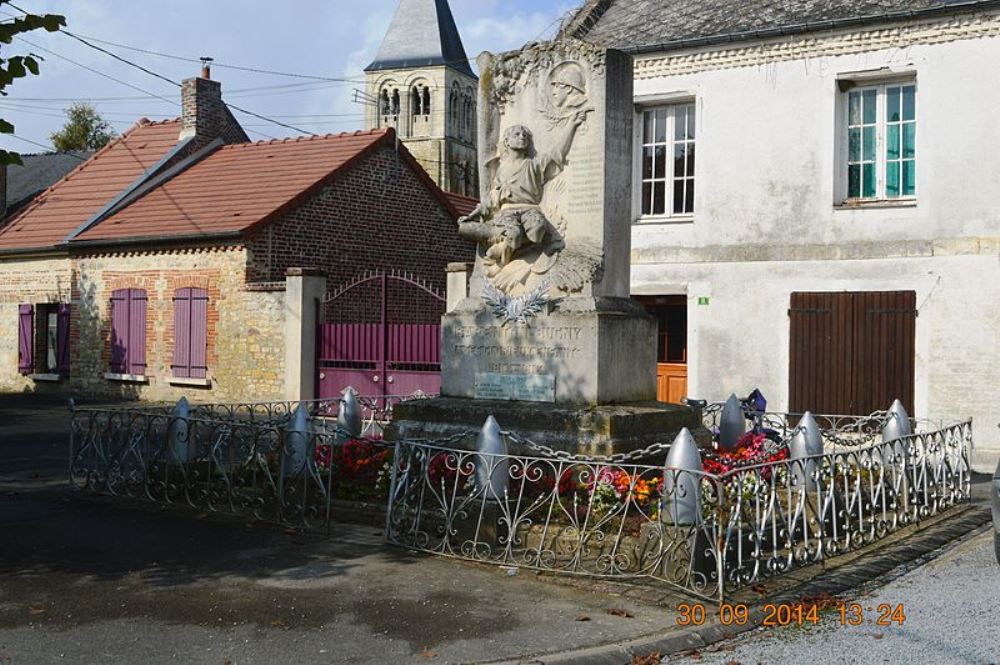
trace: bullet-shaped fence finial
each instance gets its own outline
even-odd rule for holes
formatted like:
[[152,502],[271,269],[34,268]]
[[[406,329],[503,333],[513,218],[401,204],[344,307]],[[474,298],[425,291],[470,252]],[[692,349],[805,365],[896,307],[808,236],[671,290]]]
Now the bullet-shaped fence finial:
[[719,449],[726,451],[734,449],[740,437],[744,434],[746,423],[740,400],[732,393],[725,403],[719,420]]
[[663,522],[678,525],[689,525],[701,523],[701,483],[703,467],[701,456],[696,443],[690,431],[685,426],[676,436],[671,446],[665,461],[663,494],[664,502],[661,518]]
[[506,496],[509,482],[509,463],[507,446],[500,427],[494,416],[489,415],[476,439],[475,474],[476,489],[485,493],[486,500],[502,500]]
[[337,428],[349,437],[354,438],[361,436],[362,431],[360,406],[357,398],[357,394],[353,387],[349,386],[344,390],[337,416]]

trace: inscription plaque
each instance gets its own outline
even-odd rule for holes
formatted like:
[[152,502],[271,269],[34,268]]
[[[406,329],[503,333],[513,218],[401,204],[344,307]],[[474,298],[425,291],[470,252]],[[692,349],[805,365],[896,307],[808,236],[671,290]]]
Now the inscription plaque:
[[550,374],[520,374],[476,373],[475,378],[475,398],[480,399],[512,400],[516,401],[555,402],[555,376]]

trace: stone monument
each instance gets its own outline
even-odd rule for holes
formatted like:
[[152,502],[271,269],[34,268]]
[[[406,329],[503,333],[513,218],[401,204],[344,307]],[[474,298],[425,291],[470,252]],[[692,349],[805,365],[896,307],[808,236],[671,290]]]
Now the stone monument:
[[578,41],[558,41],[529,45],[516,52],[480,55],[478,138],[481,181],[480,205],[458,223],[457,233],[475,242],[478,250],[467,293],[442,319],[442,398],[399,405],[392,436],[426,436],[479,427],[490,413],[504,426],[547,445],[598,452],[660,440],[684,426],[697,427],[697,418],[689,409],[656,403],[656,324],[629,295],[633,121],[632,64],[629,55]]

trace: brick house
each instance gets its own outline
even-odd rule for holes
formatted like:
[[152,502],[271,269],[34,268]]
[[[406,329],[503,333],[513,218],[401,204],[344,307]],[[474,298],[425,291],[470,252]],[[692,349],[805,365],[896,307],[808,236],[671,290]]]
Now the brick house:
[[182,86],[183,117],[156,123],[144,119],[64,177],[0,227],[0,390],[177,400],[182,393],[199,400],[255,400],[314,397],[311,377],[291,377],[286,358],[302,352],[291,348],[314,334],[303,321],[316,322],[312,303],[304,301],[300,285],[305,280],[324,293],[323,281],[309,275],[322,273],[332,286],[365,271],[393,269],[410,273],[427,283],[443,289],[447,262],[469,260],[473,250],[453,233],[456,216],[471,203],[442,192],[395,137],[393,129],[251,143],[222,101],[221,86],[206,71]]

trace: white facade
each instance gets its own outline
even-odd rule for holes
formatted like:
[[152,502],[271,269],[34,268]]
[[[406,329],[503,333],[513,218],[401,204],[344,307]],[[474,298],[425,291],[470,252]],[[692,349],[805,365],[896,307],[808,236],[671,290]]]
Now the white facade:
[[[1000,16],[970,16],[930,20],[638,56],[635,64],[636,146],[641,145],[642,109],[673,103],[694,103],[697,128],[694,215],[654,219],[641,218],[637,190],[632,252],[632,294],[686,294],[688,301],[688,395],[715,400],[759,386],[776,410],[789,408],[789,302],[792,291],[915,291],[917,301],[914,415],[918,417],[974,417],[974,464],[979,471],[995,465],[1000,452],[1000,159],[997,144],[1000,102]],[[914,199],[845,206],[847,165],[846,89],[897,81],[916,86],[916,191]],[[641,182],[638,148],[635,181]]]

